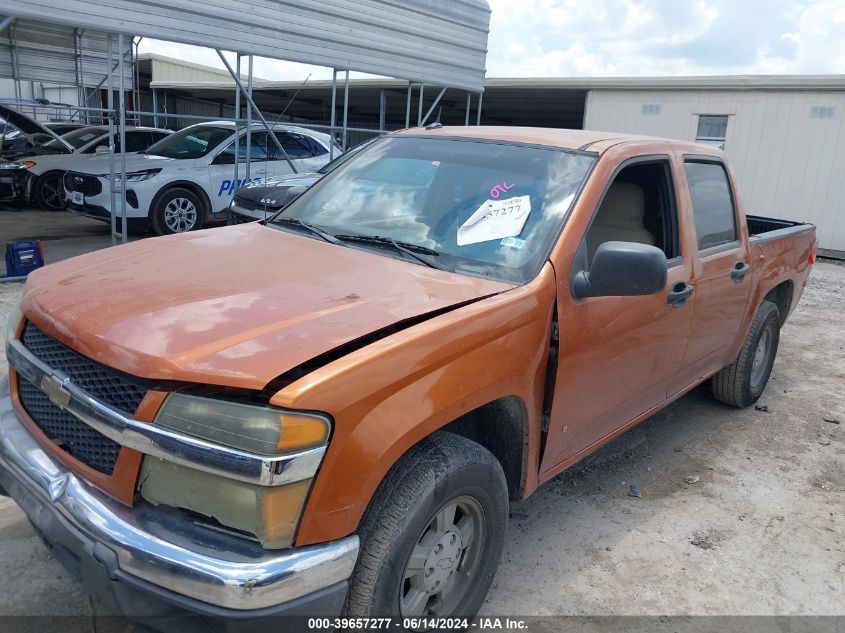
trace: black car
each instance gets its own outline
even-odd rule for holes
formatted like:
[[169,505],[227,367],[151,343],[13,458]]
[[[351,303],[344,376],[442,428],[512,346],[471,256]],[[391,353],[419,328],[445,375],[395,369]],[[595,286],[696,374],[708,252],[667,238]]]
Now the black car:
[[292,174],[279,177],[268,178],[243,186],[235,191],[229,212],[228,224],[238,224],[264,219],[286,206],[324,176],[370,145],[376,139],[372,139],[356,146],[334,159],[315,172]]

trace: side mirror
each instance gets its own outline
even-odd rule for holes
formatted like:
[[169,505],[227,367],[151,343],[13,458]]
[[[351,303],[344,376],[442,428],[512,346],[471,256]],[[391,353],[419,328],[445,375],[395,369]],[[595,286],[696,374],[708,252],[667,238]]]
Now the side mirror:
[[572,290],[576,298],[607,296],[632,296],[656,294],[665,288],[667,280],[667,265],[665,255],[662,250],[650,245],[631,242],[612,241],[601,244],[596,251],[589,271],[583,271],[576,274],[573,280]]
[[95,154],[108,154],[109,152],[109,146],[107,145],[101,145],[95,148]]

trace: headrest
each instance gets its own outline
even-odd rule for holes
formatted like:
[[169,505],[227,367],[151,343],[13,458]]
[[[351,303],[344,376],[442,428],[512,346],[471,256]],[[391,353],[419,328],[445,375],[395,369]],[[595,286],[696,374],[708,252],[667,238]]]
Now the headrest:
[[616,181],[611,185],[606,194],[596,219],[596,224],[630,228],[642,228],[645,211],[645,201],[643,189],[639,186],[628,182]]

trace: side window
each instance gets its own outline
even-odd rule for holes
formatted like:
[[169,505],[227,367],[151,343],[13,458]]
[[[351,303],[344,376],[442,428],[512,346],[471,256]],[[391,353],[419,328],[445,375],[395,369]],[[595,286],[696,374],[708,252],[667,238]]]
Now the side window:
[[735,208],[725,167],[719,162],[686,161],[684,166],[692,203],[699,250],[705,249],[733,242],[738,239]]
[[[267,160],[266,145],[268,141],[267,133],[251,133],[250,146],[250,161],[263,161]],[[233,140],[214,160],[215,164],[234,164],[235,144]],[[238,151],[239,162],[246,162],[247,151],[246,142],[246,136],[242,135],[239,140]]]
[[139,152],[145,150],[149,145],[149,134],[146,132],[130,132],[125,133],[126,148],[126,152]]
[[[282,131],[275,131],[275,134],[288,156],[292,159],[297,159],[310,158],[312,155],[311,150],[302,142],[298,136]],[[273,142],[269,155],[271,160],[285,160],[285,156]]]
[[590,263],[599,246],[608,241],[634,242],[656,246],[662,250],[668,261],[681,255],[678,234],[677,213],[669,163],[663,160],[652,162],[636,163],[623,168],[616,176],[606,192],[586,236],[587,256]]
[[309,149],[312,157],[316,157],[324,155],[328,153],[328,151],[324,146],[314,139],[308,136],[302,135],[296,135]]

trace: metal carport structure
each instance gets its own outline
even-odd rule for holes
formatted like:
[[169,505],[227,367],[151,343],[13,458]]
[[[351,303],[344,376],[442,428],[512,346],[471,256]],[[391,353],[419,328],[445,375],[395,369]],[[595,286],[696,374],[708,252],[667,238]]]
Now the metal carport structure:
[[[107,108],[91,108],[81,105],[74,109],[107,116],[112,133],[115,125],[122,139],[127,117],[154,114],[126,108],[127,76],[125,59],[137,37],[215,48],[235,83],[235,125],[246,124],[248,146],[253,114],[270,128],[252,98],[253,56],[258,56],[333,68],[331,133],[340,130],[346,138],[350,70],[407,81],[407,117],[409,121],[412,89],[422,95],[426,86],[439,87],[439,93],[426,113],[418,112],[418,122],[424,124],[447,89],[467,91],[467,112],[472,92],[478,95],[477,109],[480,114],[484,82],[490,10],[486,0],[214,0],[203,1],[173,0],[165,4],[148,0],[6,0],[0,16],[0,38],[9,38],[9,47],[0,48],[0,76],[20,80],[50,81],[46,72],[64,59],[71,64],[76,78],[84,55],[76,45],[69,55],[55,50],[51,63],[46,55],[43,64],[35,62],[26,65],[27,76],[21,76],[20,47],[14,32],[25,30],[43,39],[47,33],[106,39],[104,83],[109,87]],[[111,197],[120,196],[121,232],[116,232],[116,207],[112,202],[112,235],[126,241],[127,229],[125,218],[125,143],[120,142],[120,170],[111,169]],[[336,120],[337,72],[345,73],[342,125]],[[241,81],[241,57],[247,60],[247,85]],[[222,53],[227,50],[236,53],[235,69]],[[117,100],[112,102],[114,73],[117,71]],[[110,143],[110,156],[115,157],[113,132]],[[246,103],[246,117],[242,116],[241,96]],[[114,39],[121,54],[114,60]],[[27,103],[34,108],[45,106],[37,103]],[[271,134],[282,153],[281,143]]]

